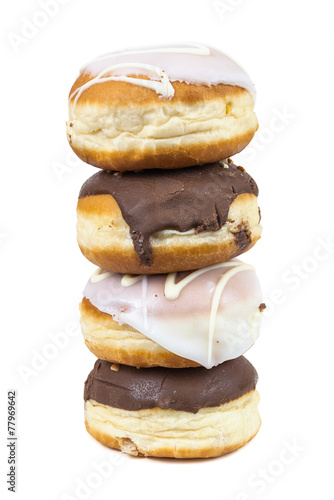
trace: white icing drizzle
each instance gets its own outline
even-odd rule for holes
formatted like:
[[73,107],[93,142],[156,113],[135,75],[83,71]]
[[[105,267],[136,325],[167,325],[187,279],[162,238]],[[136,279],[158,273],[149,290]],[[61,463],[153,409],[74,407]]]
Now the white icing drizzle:
[[193,280],[202,274],[214,269],[228,267],[234,267],[242,265],[240,262],[226,262],[206,267],[195,271],[191,273],[182,280],[175,284],[175,279],[178,273],[172,273],[168,274],[165,284],[165,289],[164,293],[167,299],[174,300],[178,298],[183,288]]
[[121,281],[121,285],[125,287],[127,287],[131,286],[136,283],[142,280],[144,276],[145,275],[134,275],[126,274],[122,277]]
[[102,269],[98,267],[95,271],[91,276],[90,279],[91,283],[96,283],[102,281],[114,273],[107,271],[105,271],[104,273]]
[[216,319],[218,309],[221,297],[224,289],[230,278],[239,272],[243,271],[252,270],[256,270],[252,265],[241,263],[235,263],[238,264],[228,271],[221,277],[216,286],[212,301],[209,324],[208,343],[208,364],[211,363],[213,342]]
[[147,281],[148,279],[146,275],[144,275],[142,281],[142,303],[143,321],[145,329],[148,329],[148,322],[147,303],[146,299],[147,297]]
[[[113,274],[115,274],[115,273],[107,271],[103,272],[102,268],[98,267],[91,276],[90,278],[90,282],[93,283],[97,283],[107,278]],[[125,287],[131,286],[136,283],[140,281],[144,278],[144,275],[134,275],[126,274],[122,277],[121,281],[121,285]]]
[[[142,63],[122,63],[109,66],[102,71],[95,77],[78,88],[70,95],[69,100],[70,100],[75,96],[73,104],[73,110],[79,98],[85,90],[96,84],[111,81],[119,81],[131,83],[135,85],[152,89],[165,98],[169,98],[173,97],[175,92],[173,87],[170,82],[168,77],[161,68],[156,66]],[[161,80],[159,81],[146,79],[134,78],[123,75],[119,76],[112,76],[104,77],[104,75],[123,68],[141,68],[157,74]]]

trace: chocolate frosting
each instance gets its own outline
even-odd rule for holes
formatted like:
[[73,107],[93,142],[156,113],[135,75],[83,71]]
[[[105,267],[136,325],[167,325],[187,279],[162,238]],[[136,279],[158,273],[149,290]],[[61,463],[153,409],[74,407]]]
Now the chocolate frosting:
[[85,383],[84,400],[92,399],[101,404],[132,411],[157,407],[164,409],[170,408],[176,410],[196,413],[202,408],[219,406],[240,397],[250,391],[254,390],[258,379],[257,371],[245,357],[241,356],[233,360],[229,360],[209,370],[203,367],[191,368],[169,369],[160,367],[154,368],[137,368],[123,365],[119,365],[118,372],[111,369],[112,363],[101,360],[97,360]]
[[[108,194],[112,195],[118,204],[123,217],[129,226],[135,250],[142,264],[150,266],[152,262],[152,250],[149,239],[152,234],[167,229],[173,229],[183,233],[194,228],[196,233],[207,230],[217,232],[226,222],[230,205],[239,194],[246,193],[258,194],[257,185],[250,175],[246,173],[242,167],[238,167],[229,160],[224,165],[219,162],[204,165],[173,170],[166,170],[160,169],[136,172],[114,172],[100,171],[88,179],[81,188],[79,198],[86,196]],[[247,235],[242,234],[240,244],[245,247],[249,245]]]

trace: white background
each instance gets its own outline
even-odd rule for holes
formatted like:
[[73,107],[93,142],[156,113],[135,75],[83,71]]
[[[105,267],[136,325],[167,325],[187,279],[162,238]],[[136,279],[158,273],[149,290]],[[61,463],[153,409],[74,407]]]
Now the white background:
[[[15,494],[6,491],[7,456],[6,441],[6,394],[9,389],[17,390],[18,478],[16,498],[42,500],[129,498],[144,499],[185,498],[223,500],[329,498],[332,490],[332,425],[333,269],[334,265],[333,178],[333,34],[330,1],[252,0],[183,0],[65,1],[52,16],[41,16],[41,2],[34,0],[2,2],[1,13],[3,52],[1,60],[1,175],[0,248],[1,270],[1,433],[1,486],[7,499]],[[243,259],[256,265],[268,307],[260,339],[247,355],[259,371],[260,381],[262,427],[256,438],[240,451],[218,459],[185,461],[133,458],[103,447],[86,433],[83,422],[83,383],[94,362],[94,356],[85,348],[78,327],[77,307],[83,287],[94,268],[79,252],[75,232],[75,207],[80,186],[96,169],[75,159],[66,141],[67,95],[81,65],[102,53],[128,46],[181,41],[195,41],[214,45],[232,56],[248,70],[258,90],[256,110],[261,125],[255,139],[237,159],[258,181],[264,229],[262,239]],[[40,25],[29,33],[30,38],[20,39],[28,20]]]

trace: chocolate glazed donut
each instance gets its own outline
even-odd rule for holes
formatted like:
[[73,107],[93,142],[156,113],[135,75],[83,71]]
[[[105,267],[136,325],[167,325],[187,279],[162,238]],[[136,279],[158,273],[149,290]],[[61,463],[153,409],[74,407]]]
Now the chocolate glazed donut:
[[204,368],[169,369],[157,368],[138,369],[110,363],[98,360],[85,385],[85,421],[88,432],[96,439],[105,445],[134,455],[181,458],[203,458],[221,456],[242,446],[256,435],[261,422],[258,410],[259,396],[256,388],[257,374],[253,366],[245,358],[241,357],[208,370]]
[[[130,272],[136,274],[147,274],[187,270],[206,266],[227,260],[243,252],[252,246],[260,236],[259,215],[257,204],[258,187],[251,176],[228,160],[228,161],[175,170],[158,170],[135,172],[116,173],[101,171],[91,177],[81,188],[78,205],[78,240],[80,248],[87,258],[104,269],[117,272]],[[125,223],[127,236],[131,236],[133,247],[129,248],[125,237],[120,238],[117,244],[122,246],[122,253],[117,250],[116,240],[118,235],[110,234],[120,227],[116,215],[116,210]],[[94,217],[98,227],[90,227],[90,216]],[[192,230],[181,243],[179,237]],[[103,241],[98,241],[101,229],[104,236]],[[224,235],[219,232],[222,228],[226,228]],[[173,236],[177,246],[173,250]],[[108,231],[110,233],[108,243],[106,239]],[[88,199],[93,196],[94,204]],[[230,213],[232,204],[235,209]],[[172,230],[174,234],[166,234]],[[152,245],[152,238],[156,239]]]

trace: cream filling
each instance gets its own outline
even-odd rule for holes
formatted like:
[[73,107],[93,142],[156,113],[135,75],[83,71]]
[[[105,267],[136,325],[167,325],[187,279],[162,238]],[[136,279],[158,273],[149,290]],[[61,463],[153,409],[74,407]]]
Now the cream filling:
[[[127,224],[114,224],[110,227],[109,223],[105,224],[101,224],[101,219],[92,215],[88,217],[78,211],[77,230],[77,237],[79,245],[85,248],[90,248],[95,251],[106,249],[121,248],[125,251],[133,250],[133,243]],[[205,231],[195,234],[195,229],[182,233],[175,230],[165,230],[157,232],[150,237],[150,242],[152,249],[163,247],[170,245],[174,248],[184,247],[185,243],[187,248],[194,247],[203,243],[214,244],[218,244],[234,238],[234,234],[240,230],[238,227],[240,222],[236,220],[233,222],[226,222],[224,226],[217,231]],[[258,223],[259,219],[257,206],[254,214],[249,214],[252,219],[246,221],[242,220],[246,230],[251,231],[256,236],[260,234],[262,229]]]

